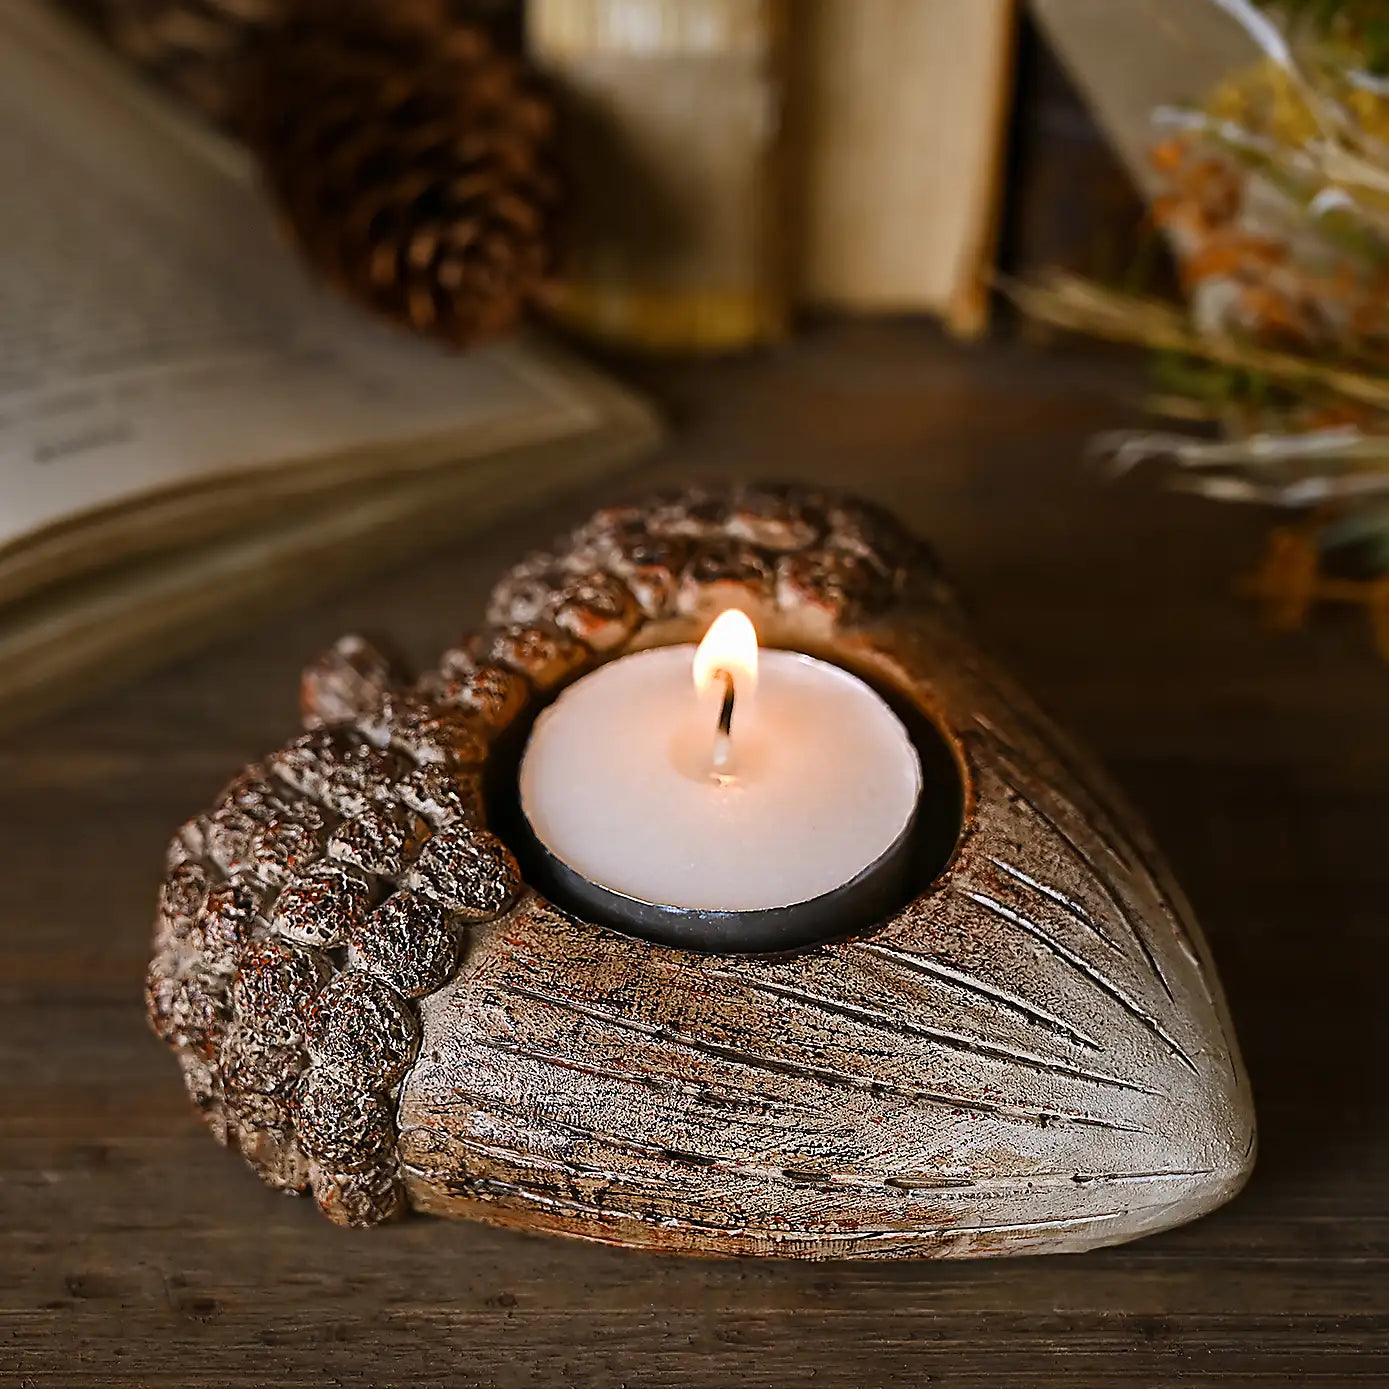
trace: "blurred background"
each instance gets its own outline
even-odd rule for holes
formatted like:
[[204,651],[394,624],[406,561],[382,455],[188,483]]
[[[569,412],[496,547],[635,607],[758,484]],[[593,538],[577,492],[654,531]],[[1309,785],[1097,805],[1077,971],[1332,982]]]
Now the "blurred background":
[[[104,81],[141,87],[162,105],[158,139],[137,121],[100,161],[41,64],[30,63],[31,114],[46,92],[70,122],[65,151],[30,143],[9,236],[9,357],[45,366],[10,383],[33,419],[65,418],[66,434],[0,434],[17,497],[22,459],[83,458],[44,475],[42,504],[17,508],[0,540],[0,639],[32,675],[0,704],[39,711],[81,679],[136,670],[275,602],[471,529],[497,511],[649,451],[660,411],[629,388],[655,380],[641,363],[768,353],[828,322],[936,321],[962,352],[989,336],[1057,349],[1063,334],[1130,344],[1148,363],[1134,392],[1148,418],[1086,442],[1097,483],[1139,470],[1155,482],[1253,510],[1268,532],[1262,556],[1231,555],[1229,572],[1269,624],[1293,630],[1327,606],[1361,610],[1370,641],[1389,655],[1385,288],[1389,285],[1389,36],[1375,0],[1125,0],[527,0],[18,0],[10,56],[72,54],[94,41],[106,50]],[[593,427],[505,502],[481,476],[505,452],[474,415],[450,416],[442,397],[496,400],[483,362],[536,329],[626,382],[625,428]],[[175,621],[164,589],[129,568],[158,550],[149,499],[202,493],[182,509],[180,540],[242,546],[262,521],[232,504],[233,478],[293,468],[296,513],[320,524],[274,541],[279,561],[300,579],[233,603],[225,582]],[[182,403],[179,429],[161,420],[167,453],[136,441],[138,408],[75,416],[62,397],[160,367]],[[344,474],[311,466],[351,451],[380,486],[408,475],[416,492],[342,532]],[[122,645],[104,618],[85,656],[47,641],[80,603],[101,605],[124,582],[117,627],[143,606],[146,618]],[[261,352],[286,401],[231,409],[231,355]],[[163,151],[172,122],[239,190],[238,206]],[[293,255],[296,274],[357,317],[331,326],[278,262]],[[400,455],[428,421],[453,444],[407,466]],[[219,451],[204,442],[247,411],[275,415]],[[89,343],[118,317],[129,331],[95,368]],[[377,324],[424,344],[387,365]],[[220,406],[189,394],[192,366],[219,382]],[[163,206],[132,213],[143,182],[162,185]],[[169,227],[192,209],[202,213],[201,241]],[[458,486],[465,458],[475,484],[449,506],[437,489]],[[176,581],[184,594],[199,586],[209,550]],[[74,24],[59,37],[30,13],[42,7]],[[52,647],[52,675],[38,678],[34,643]],[[274,221],[283,253],[255,240]],[[517,397],[512,424],[540,410]],[[87,180],[82,217],[65,208]],[[202,438],[202,457],[171,440]],[[64,351],[43,348],[63,323]]]

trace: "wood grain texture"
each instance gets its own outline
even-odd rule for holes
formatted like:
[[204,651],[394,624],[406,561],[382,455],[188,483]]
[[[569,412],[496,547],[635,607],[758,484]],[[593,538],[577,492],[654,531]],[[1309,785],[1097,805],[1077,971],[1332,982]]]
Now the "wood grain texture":
[[1004,345],[966,354],[909,325],[828,327],[761,361],[644,370],[678,428],[655,472],[663,481],[747,471],[850,484],[891,505],[932,542],[970,600],[976,628],[1045,706],[1094,746],[1146,819],[1197,907],[1225,983],[1260,1111],[1260,1163],[1240,1200],[1180,1230],[1077,1258],[845,1264],[658,1258],[453,1221],[419,1220],[356,1235],[327,1225],[307,1203],[278,1197],[209,1141],[140,1012],[150,910],[168,828],[294,721],[294,684],[305,659],[345,630],[392,630],[422,660],[447,643],[505,565],[612,494],[592,489],[238,640],[0,746],[0,1384],[46,1389],[299,1385],[613,1389],[947,1386],[951,1389],[1382,1385],[1389,1377],[1389,1021],[1385,1008],[1389,731],[1383,713],[1389,679],[1355,622],[1331,620],[1294,639],[1267,638],[1225,588],[1233,566],[1259,554],[1262,518],[1184,498],[1099,486],[1076,461],[1089,432],[1122,423],[1139,373],[1110,354],[1035,356]]

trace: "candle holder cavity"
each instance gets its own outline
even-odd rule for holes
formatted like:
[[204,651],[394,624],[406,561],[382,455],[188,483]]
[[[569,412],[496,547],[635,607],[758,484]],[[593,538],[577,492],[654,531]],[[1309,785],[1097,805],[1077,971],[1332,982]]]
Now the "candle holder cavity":
[[[1217,978],[1200,932],[1144,832],[1110,787],[975,647],[927,552],[877,509],[845,497],[784,486],[692,491],[601,511],[557,549],[518,564],[492,592],[486,627],[414,681],[363,639],[346,637],[303,673],[304,734],[245,770],[171,841],[146,989],[150,1024],[175,1051],[189,1092],[217,1140],[240,1151],[273,1188],[311,1194],[335,1222],[367,1226],[411,1209],[666,1251],[818,1258],[975,1256],[1088,1249],[1164,1229],[1210,1211],[1240,1189],[1254,1161],[1253,1106]],[[872,906],[873,924],[828,916],[795,953],[694,953],[586,920],[570,909],[517,812],[516,768],[530,722],[559,689],[603,661],[644,648],[693,641],[729,606],[749,613],[764,644],[805,652],[849,669],[888,699],[911,733],[924,769],[906,900]]]

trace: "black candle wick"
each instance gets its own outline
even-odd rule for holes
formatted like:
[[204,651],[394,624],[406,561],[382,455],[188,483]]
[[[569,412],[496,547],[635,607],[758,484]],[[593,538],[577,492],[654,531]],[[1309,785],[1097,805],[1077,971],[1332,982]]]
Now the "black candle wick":
[[730,737],[735,703],[735,685],[732,673],[726,670],[720,669],[715,672],[715,676],[722,679],[725,685],[725,692],[722,701],[718,723],[718,731],[723,736]]
[[724,669],[719,669],[714,672],[715,677],[723,680],[725,690],[719,716],[715,741],[713,764],[717,775],[729,764],[731,748],[731,730],[735,701],[735,685],[732,673]]

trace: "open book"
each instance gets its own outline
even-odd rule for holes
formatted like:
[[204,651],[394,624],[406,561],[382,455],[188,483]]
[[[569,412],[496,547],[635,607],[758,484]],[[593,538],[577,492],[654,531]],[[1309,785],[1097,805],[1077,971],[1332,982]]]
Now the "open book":
[[0,13],[0,723],[10,723],[191,647],[269,604],[311,596],[371,564],[491,519],[500,510],[619,465],[656,440],[657,424],[643,403],[553,348],[525,338],[458,356],[371,322],[314,285],[277,237],[239,150],[177,116],[38,0],[2,0]]

